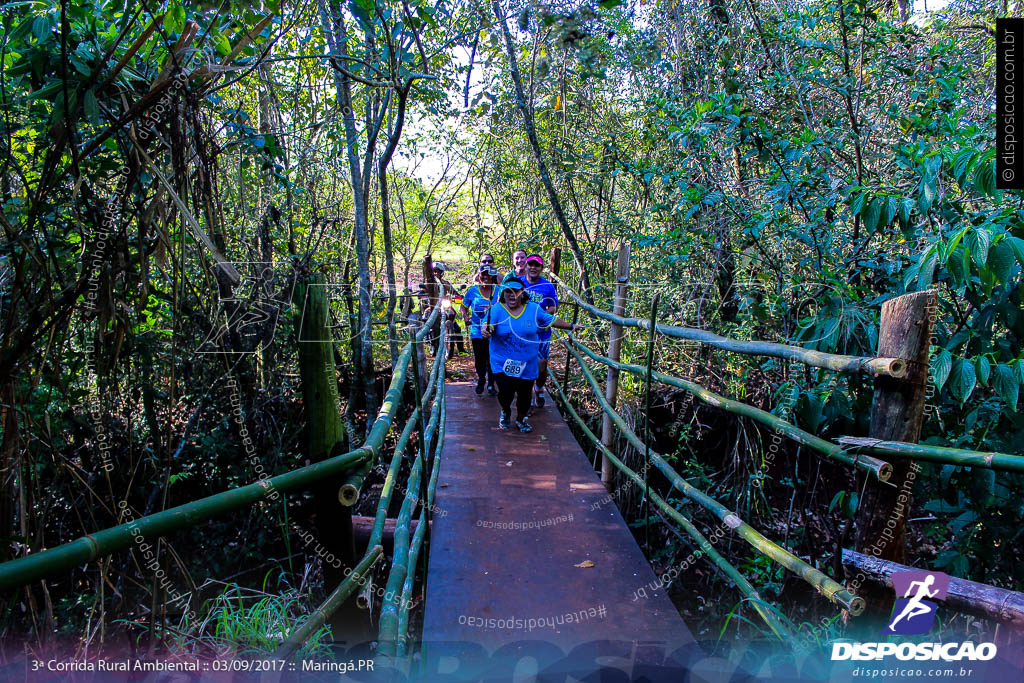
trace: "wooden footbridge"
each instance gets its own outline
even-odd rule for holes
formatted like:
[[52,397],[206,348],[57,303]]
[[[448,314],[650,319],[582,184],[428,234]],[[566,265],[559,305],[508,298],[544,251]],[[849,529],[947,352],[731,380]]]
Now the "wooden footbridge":
[[[11,590],[131,548],[139,537],[149,541],[292,491],[309,490],[329,478],[352,473],[339,497],[348,505],[359,499],[364,475],[372,466],[387,472],[363,554],[323,604],[282,641],[274,659],[290,659],[352,596],[377,627],[374,642],[359,651],[375,658],[374,677],[401,675],[429,680],[508,680],[512,671],[546,680],[583,679],[600,670],[618,668],[625,680],[683,680],[685,672],[706,666],[705,654],[672,604],[652,570],[608,493],[611,484],[640,487],[649,503],[698,549],[687,562],[708,561],[737,587],[748,618],[757,619],[782,642],[797,648],[807,644],[793,628],[722,555],[686,514],[659,494],[688,499],[726,533],[804,580],[837,609],[855,617],[865,608],[864,585],[843,585],[774,542],[676,472],[615,410],[615,387],[622,371],[643,377],[649,405],[650,388],[658,383],[679,388],[714,408],[745,416],[830,462],[857,470],[867,479],[857,531],[867,535],[892,515],[893,495],[914,460],[1024,472],[1024,457],[917,445],[928,362],[929,315],[935,292],[907,294],[883,305],[877,358],[839,356],[777,343],[741,341],[690,328],[657,324],[657,297],[648,319],[623,317],[624,277],[620,277],[614,313],[599,309],[566,288],[577,309],[610,325],[607,357],[571,335],[560,337],[568,361],[553,380],[559,401],[535,414],[533,433],[499,430],[495,398],[475,396],[470,384],[446,381],[443,342],[439,358],[428,365],[421,349],[432,317],[399,352],[380,412],[360,448],[270,478],[128,522],[0,565],[0,590]],[[620,337],[631,327],[652,340],[655,333],[690,340],[728,351],[774,357],[836,372],[868,375],[876,381],[870,434],[832,444],[772,414],[654,369],[650,352],[646,367],[619,362]],[[1019,628],[1024,622],[1024,595],[960,581],[950,585],[946,605]],[[574,373],[600,405],[605,419],[601,436],[594,434],[566,397]],[[634,472],[608,447],[617,433],[644,455],[645,467]],[[670,490],[655,491],[647,474],[655,468]],[[337,507],[338,529],[351,524],[350,508]],[[402,405],[408,382],[414,384],[415,405]],[[863,556],[851,551],[843,559],[856,567]],[[398,431],[396,443],[385,452],[386,436]],[[870,579],[885,585],[886,571],[876,571]],[[575,424],[582,440],[574,439],[568,424]],[[402,431],[394,427],[404,413]]]

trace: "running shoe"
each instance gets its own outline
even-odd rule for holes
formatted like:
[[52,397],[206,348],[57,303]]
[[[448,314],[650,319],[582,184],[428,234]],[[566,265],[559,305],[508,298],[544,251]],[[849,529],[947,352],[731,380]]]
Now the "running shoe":
[[496,388],[493,383],[492,383],[487,386],[487,391],[489,396],[494,396],[498,393]]
[[527,418],[523,417],[524,418],[517,419],[515,423],[518,428],[519,428],[520,432],[525,433],[529,432],[534,428],[528,423]]
[[475,393],[479,396],[483,394],[485,384],[485,380],[479,379],[477,384],[475,388]]
[[535,404],[537,408],[543,408],[545,404],[545,397],[543,391],[536,391],[535,394]]
[[[499,421],[499,428],[505,430],[510,429],[510,424],[511,414],[503,411],[501,414]],[[518,420],[517,423],[518,426]]]

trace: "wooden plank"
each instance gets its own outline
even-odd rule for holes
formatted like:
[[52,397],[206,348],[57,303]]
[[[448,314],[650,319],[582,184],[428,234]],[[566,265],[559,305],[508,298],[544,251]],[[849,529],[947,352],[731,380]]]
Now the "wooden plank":
[[[499,409],[494,397],[476,397],[469,382],[448,384],[449,416],[433,519],[423,632],[427,676],[456,660],[463,665],[482,651],[493,653],[501,648],[512,667],[520,657],[534,656],[546,662],[557,653],[583,652],[596,641],[608,641],[611,654],[629,659],[634,667],[661,667],[666,652],[686,652],[674,659],[697,656],[700,651],[664,589],[652,590],[658,581],[616,507],[560,415],[551,407],[534,412],[534,432],[502,431],[497,428]],[[570,624],[565,615],[588,616]],[[575,670],[577,675],[588,666],[584,661]]]

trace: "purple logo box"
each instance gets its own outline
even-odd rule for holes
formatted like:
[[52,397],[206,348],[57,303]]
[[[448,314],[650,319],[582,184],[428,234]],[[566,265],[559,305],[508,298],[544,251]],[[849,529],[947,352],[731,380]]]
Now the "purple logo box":
[[940,601],[946,597],[950,578],[947,574],[940,572],[922,570],[918,571],[898,572],[891,574],[897,598],[887,626],[881,633],[887,635],[913,635],[927,633],[933,627],[937,605],[935,600]]

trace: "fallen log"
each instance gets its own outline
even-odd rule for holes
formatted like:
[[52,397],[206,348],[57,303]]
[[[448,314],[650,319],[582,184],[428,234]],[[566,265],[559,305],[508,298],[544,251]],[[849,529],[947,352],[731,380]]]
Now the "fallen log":
[[[942,606],[963,613],[1004,624],[1020,634],[1024,634],[1024,593],[1008,590],[951,576],[945,600],[939,601]],[[892,574],[896,572],[921,571],[920,569],[881,559],[843,548],[842,553],[842,563],[858,570],[870,580],[883,585],[893,590]]]
[[[353,533],[357,550],[365,550],[370,539],[375,518],[367,516],[352,516]],[[389,518],[385,520],[384,530],[380,542],[386,553],[392,552],[396,518]],[[410,523],[410,533],[414,533],[419,522],[413,519]]]

